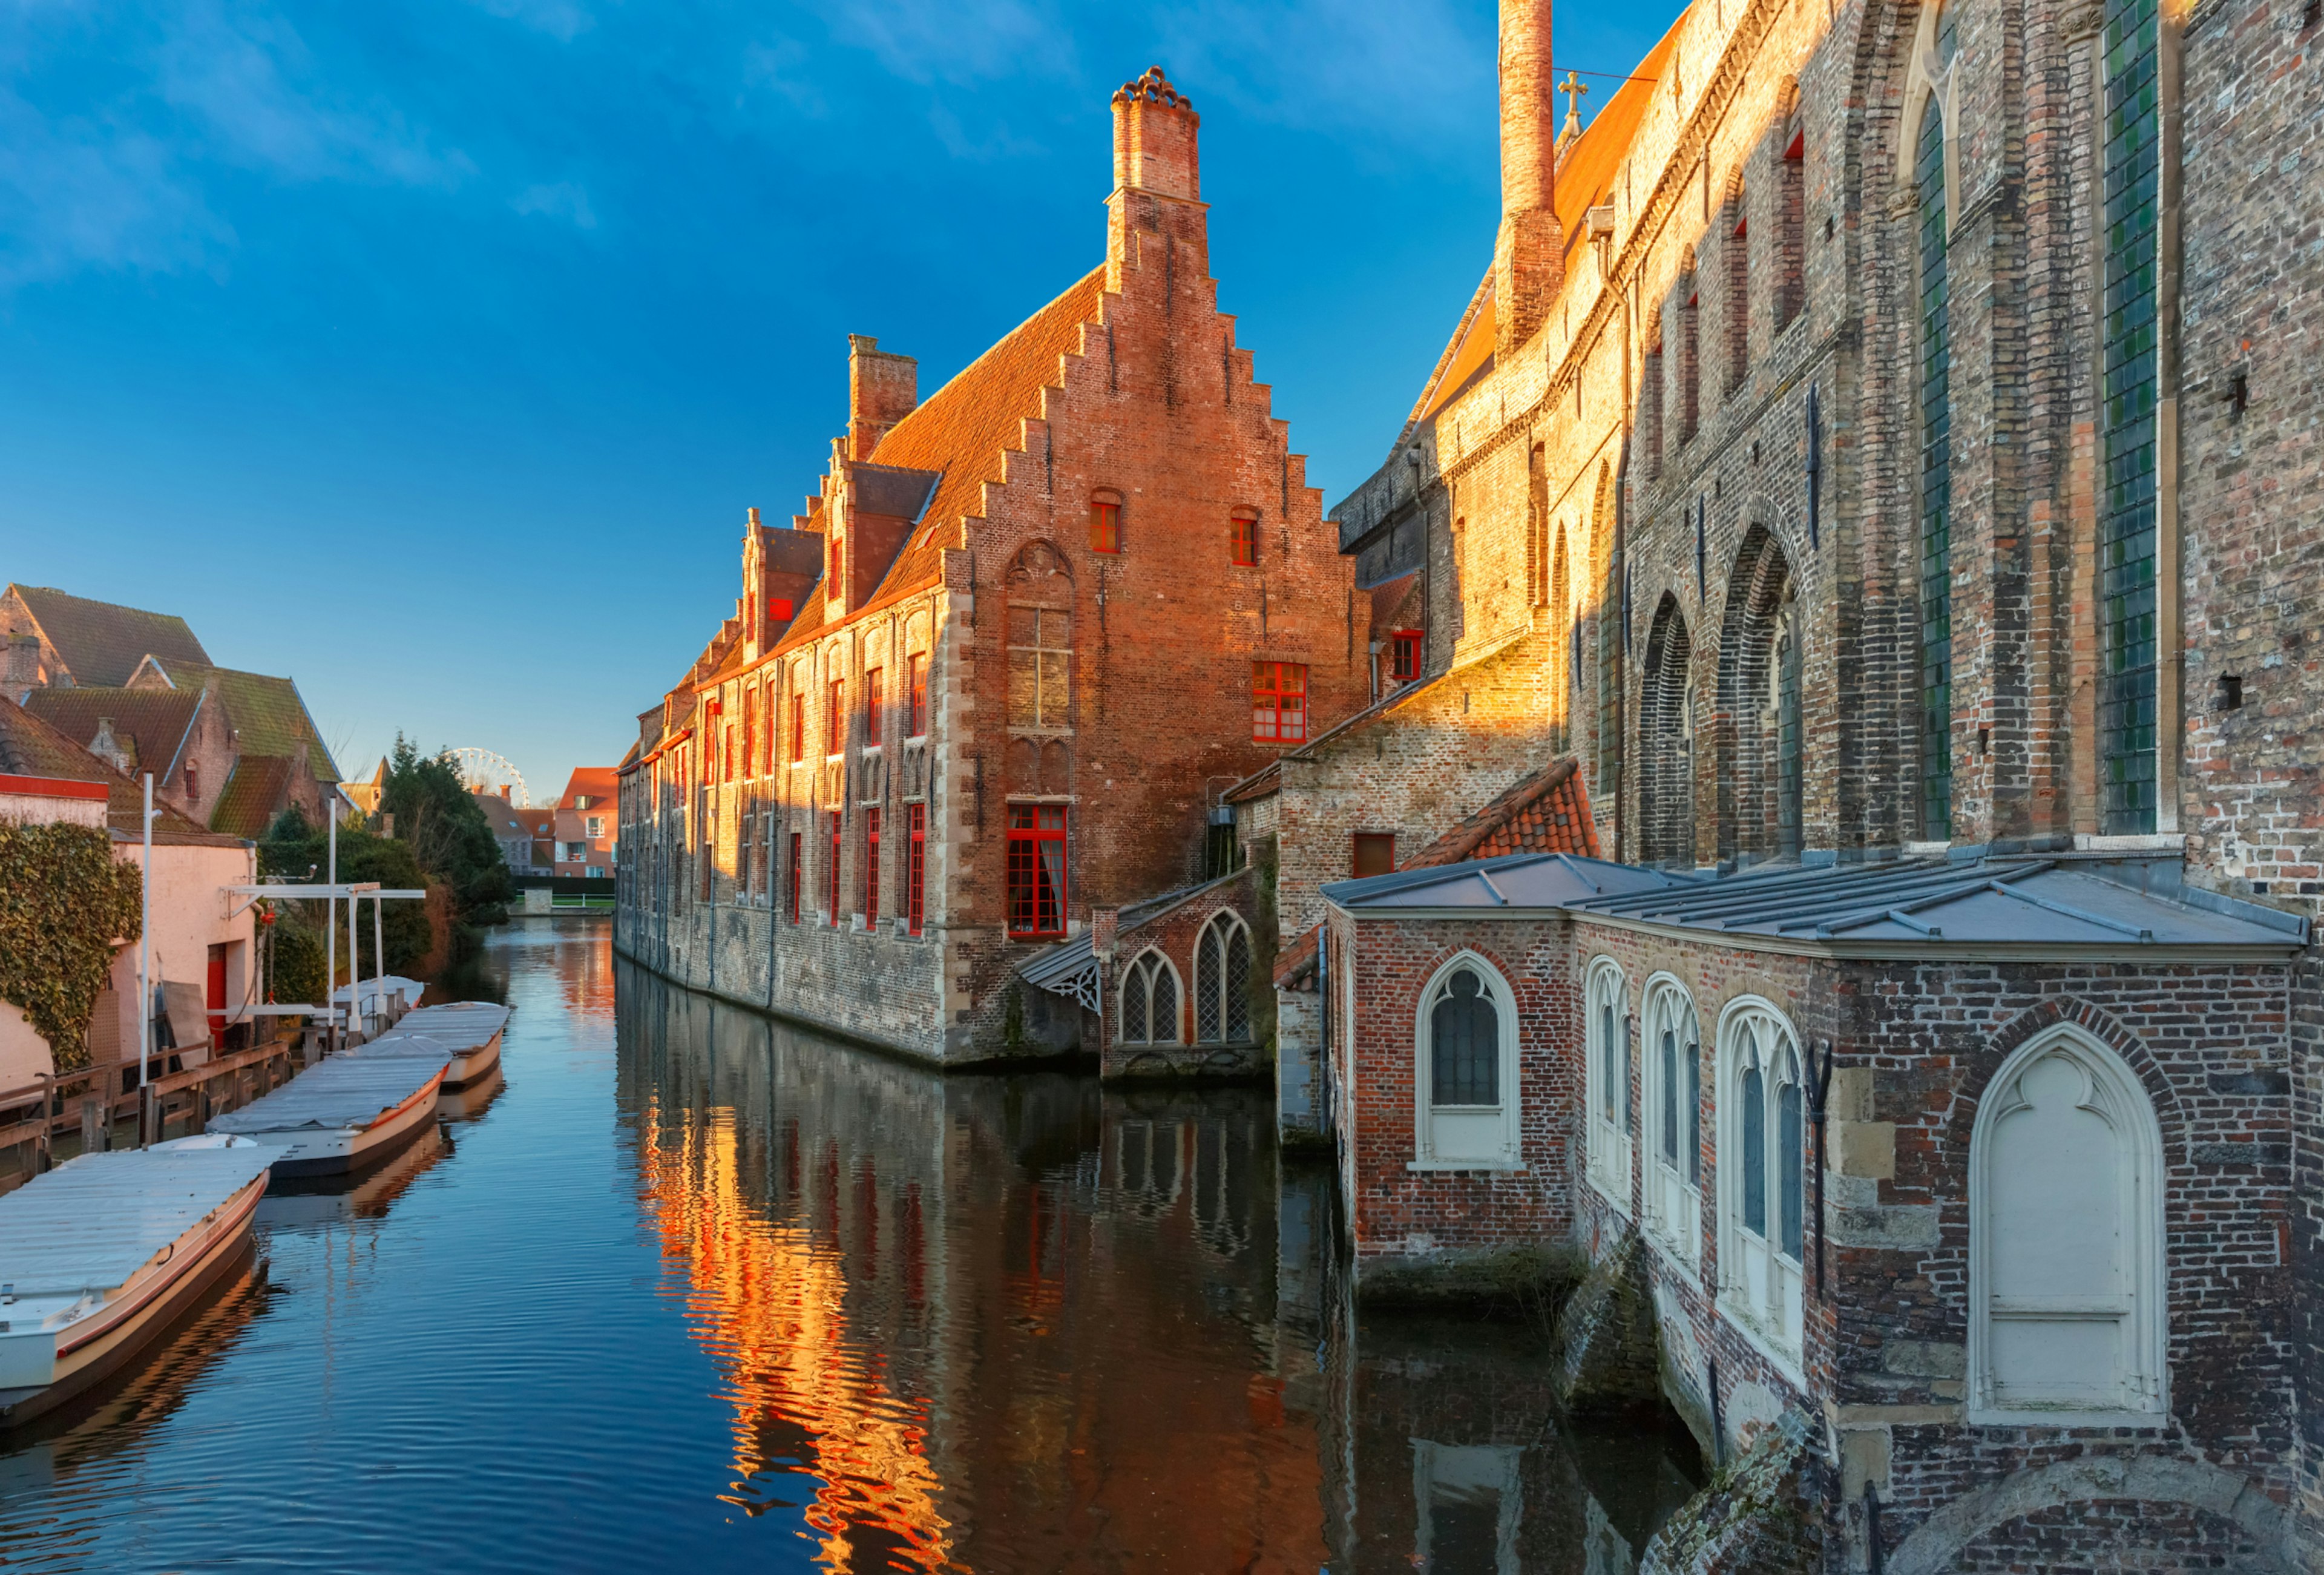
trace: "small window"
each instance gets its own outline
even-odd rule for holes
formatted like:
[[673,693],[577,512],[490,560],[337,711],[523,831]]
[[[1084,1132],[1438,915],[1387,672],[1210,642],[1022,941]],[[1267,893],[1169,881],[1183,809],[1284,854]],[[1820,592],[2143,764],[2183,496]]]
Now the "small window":
[[866,748],[879,748],[883,741],[883,668],[872,668],[866,670],[863,682],[866,710]]
[[1267,742],[1304,742],[1306,736],[1306,668],[1301,664],[1259,661],[1253,663],[1252,690],[1253,706],[1253,741]]
[[908,660],[908,737],[925,737],[927,722],[927,659],[924,654],[914,654]]
[[804,694],[794,692],[790,696],[790,716],[789,720],[791,746],[789,758],[793,763],[803,762],[806,757],[806,732],[804,717]]
[[742,774],[746,778],[757,775],[758,689],[754,686],[744,691],[742,740]]
[[1258,539],[1259,521],[1256,514],[1239,511],[1231,520],[1231,561],[1237,566],[1254,566],[1259,563]]
[[835,927],[841,923],[841,872],[843,844],[844,814],[833,811],[829,815],[829,837],[827,882],[828,923]]
[[801,880],[803,856],[803,833],[792,832],[788,839],[788,907],[789,922],[795,926],[801,922]]
[[185,793],[189,800],[198,799],[198,781],[197,763],[189,760],[185,768],[184,774]]
[[1012,805],[1010,809],[1007,863],[1007,924],[1012,938],[1031,938],[1064,935],[1066,890],[1065,806],[1047,805]]
[[874,807],[864,810],[864,867],[862,874],[862,909],[867,928],[876,928],[879,921],[881,889],[880,852],[881,846],[881,810]]
[[1158,951],[1149,949],[1132,961],[1123,978],[1120,991],[1120,1041],[1125,1044],[1176,1044],[1180,1038],[1177,979],[1170,963]]
[[843,679],[834,678],[827,685],[825,756],[837,756],[844,752],[845,739],[844,685]]
[[1120,529],[1122,506],[1118,498],[1107,493],[1100,493],[1092,500],[1090,516],[1090,545],[1093,551],[1109,554],[1120,553]]
[[1407,682],[1417,678],[1421,672],[1423,636],[1419,631],[1397,631],[1390,637],[1391,677],[1398,682]]
[[1359,834],[1352,837],[1352,877],[1360,879],[1391,872],[1394,869],[1394,834]]
[[908,834],[907,883],[907,917],[909,933],[916,935],[923,933],[925,894],[926,804],[916,803],[908,806]]

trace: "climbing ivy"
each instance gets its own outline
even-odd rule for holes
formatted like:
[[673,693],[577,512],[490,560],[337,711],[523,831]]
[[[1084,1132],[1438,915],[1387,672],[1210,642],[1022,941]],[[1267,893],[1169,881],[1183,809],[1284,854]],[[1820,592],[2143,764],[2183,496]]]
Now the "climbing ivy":
[[0,820],[0,998],[18,1008],[51,1045],[58,1071],[75,1070],[88,1063],[88,1030],[119,940],[134,941],[140,934],[142,890],[137,869],[114,861],[110,839],[103,830],[64,824],[30,824]]

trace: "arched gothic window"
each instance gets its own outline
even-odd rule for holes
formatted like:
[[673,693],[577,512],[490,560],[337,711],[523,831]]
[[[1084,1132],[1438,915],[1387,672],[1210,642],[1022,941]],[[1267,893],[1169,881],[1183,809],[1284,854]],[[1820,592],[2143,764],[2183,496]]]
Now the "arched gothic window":
[[1682,1260],[1692,1265],[1700,1255],[1702,1156],[1700,1064],[1700,1035],[1693,1004],[1683,986],[1665,976],[1648,983],[1642,1045],[1649,1156],[1646,1170],[1646,1221],[1649,1235]]
[[1776,1356],[1795,1367],[1802,1347],[1806,1150],[1803,1062],[1789,1024],[1765,1001],[1746,1000],[1731,1005],[1721,1023],[1720,1089],[1720,1304]]
[[1602,958],[1591,971],[1586,995],[1588,1174],[1592,1183],[1625,1214],[1629,1212],[1637,1122],[1631,1073],[1627,987],[1620,968]]
[[1120,1041],[1124,1044],[1176,1044],[1180,1037],[1179,990],[1177,977],[1171,963],[1159,951],[1149,948],[1134,959],[1125,972],[1120,990]]
[[1195,995],[1197,1041],[1205,1044],[1241,1044],[1250,1040],[1250,992],[1251,950],[1248,929],[1236,916],[1222,911],[1209,921],[1198,938],[1195,953]]
[[1521,1163],[1517,1020],[1514,997],[1499,972],[1473,953],[1463,953],[1440,968],[1421,994],[1416,1027],[1416,1162],[1425,1168],[1513,1169]]
[[2153,1106],[2137,1078],[2116,1054],[2077,1029],[2062,1025],[2031,1041],[2008,1058],[1979,1102],[1970,1151],[1971,1422],[2122,1426],[2168,1414],[2163,1200],[2163,1149]]

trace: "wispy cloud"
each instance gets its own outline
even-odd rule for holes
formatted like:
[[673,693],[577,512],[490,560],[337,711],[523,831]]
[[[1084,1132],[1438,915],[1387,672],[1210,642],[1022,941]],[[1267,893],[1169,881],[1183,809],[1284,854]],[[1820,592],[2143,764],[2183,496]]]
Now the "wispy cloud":
[[530,186],[510,202],[515,213],[564,220],[583,230],[595,230],[598,223],[586,189],[576,183],[567,181]]
[[1038,0],[844,0],[830,25],[835,40],[870,51],[890,72],[912,82],[961,85],[1023,75],[1072,75],[1074,56],[1071,24],[1054,6]]
[[14,94],[0,93],[0,291],[59,278],[84,269],[164,272],[200,263],[234,242],[233,228],[209,209],[198,189],[174,170],[169,147],[155,138],[102,121],[51,123]]
[[595,25],[595,18],[587,7],[575,0],[470,0],[491,15],[514,22],[567,43]]

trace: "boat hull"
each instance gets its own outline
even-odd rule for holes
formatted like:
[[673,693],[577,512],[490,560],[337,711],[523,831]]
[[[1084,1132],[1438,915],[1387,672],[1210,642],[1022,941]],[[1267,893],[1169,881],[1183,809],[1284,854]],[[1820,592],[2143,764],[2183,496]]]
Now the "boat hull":
[[447,1090],[463,1088],[485,1080],[498,1064],[501,1057],[503,1035],[496,1032],[488,1042],[474,1050],[456,1056],[451,1060],[442,1082],[442,1087]]
[[418,1133],[432,1119],[442,1080],[440,1076],[425,1084],[400,1104],[363,1128],[306,1128],[279,1131],[251,1131],[241,1134],[264,1146],[280,1149],[272,1169],[276,1176],[291,1177],[338,1174],[360,1169],[390,1156]]
[[52,1379],[44,1387],[0,1390],[0,1430],[19,1426],[51,1411],[97,1385],[124,1367],[242,1258],[250,1246],[253,1216],[269,1182],[263,1174],[238,1192],[202,1236],[186,1247],[186,1266],[154,1282],[89,1329],[73,1331],[55,1355]]

